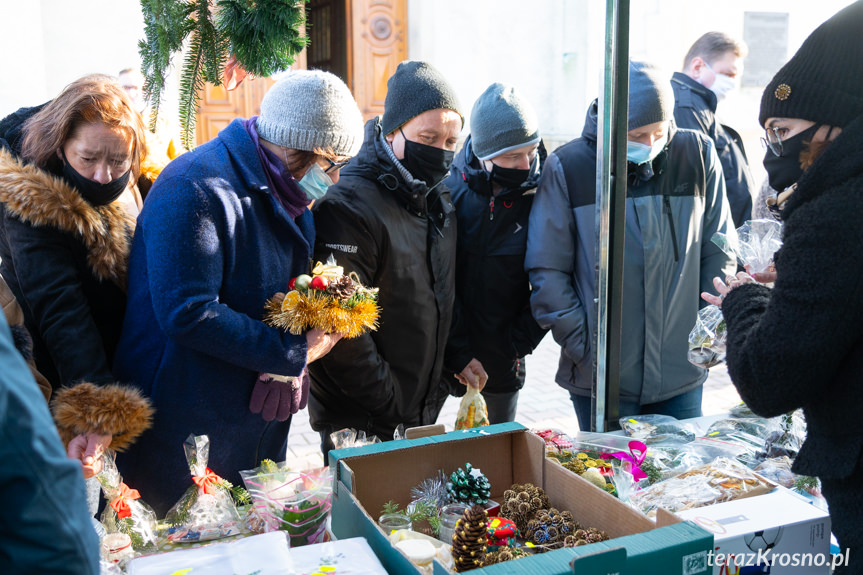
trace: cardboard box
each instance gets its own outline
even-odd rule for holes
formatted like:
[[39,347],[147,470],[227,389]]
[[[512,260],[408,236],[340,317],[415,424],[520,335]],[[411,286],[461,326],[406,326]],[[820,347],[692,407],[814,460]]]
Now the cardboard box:
[[[572,573],[573,560],[581,573],[654,573],[692,575],[710,573],[706,558],[714,540],[709,533],[691,523],[682,523],[657,529],[655,523],[578,476],[544,457],[544,441],[518,424],[511,423],[417,439],[396,441],[330,452],[330,463],[334,468],[332,531],[339,538],[365,536],[389,573],[419,573],[400,552],[393,548],[376,522],[383,504],[392,499],[403,508],[409,503],[410,489],[441,469],[448,474],[468,462],[486,474],[492,486],[492,499],[502,501],[502,493],[514,483],[534,483],[545,490],[553,507],[571,511],[579,523],[605,530],[613,539],[607,542],[550,552],[473,571],[477,574],[527,573],[549,575]],[[446,573],[446,569],[435,561],[434,573]],[[592,562],[602,567],[588,567],[584,564]]]
[[832,558],[829,553],[831,526],[829,515],[782,486],[767,494],[678,512],[675,517],[662,510],[657,517],[658,524],[666,524],[681,520],[689,520],[713,533],[715,542],[711,560],[714,575],[769,573],[773,575],[788,573],[822,575],[830,572]]

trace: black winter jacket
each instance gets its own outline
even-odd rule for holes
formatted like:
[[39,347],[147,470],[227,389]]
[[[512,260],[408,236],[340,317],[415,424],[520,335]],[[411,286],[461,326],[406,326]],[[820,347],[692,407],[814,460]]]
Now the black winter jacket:
[[311,389],[309,404],[312,427],[317,430],[351,427],[378,435],[383,440],[391,439],[395,428],[401,423],[408,427],[434,423],[443,401],[439,383],[451,318],[454,293],[456,223],[449,192],[442,184],[429,192],[424,182],[414,180],[396,160],[382,136],[378,118],[367,122],[364,143],[359,153],[341,173],[339,180],[314,207],[316,230],[315,260],[324,261],[332,253],[346,273],[356,272],[364,285],[380,288],[378,302],[381,312],[378,330],[352,339],[341,339],[329,354],[309,366]]
[[859,427],[863,414],[863,293],[863,227],[859,226],[863,207],[863,115],[850,123],[803,175],[783,212],[783,245],[774,258],[778,277],[772,290],[758,284],[746,284],[729,292],[722,306],[728,329],[727,358],[729,373],[743,400],[760,416],[774,416],[802,407],[807,421],[807,438],[794,463],[793,470],[797,473],[835,479],[850,477],[856,468],[858,484],[863,456],[863,433]]
[[454,162],[450,175],[444,183],[450,188],[458,222],[456,273],[456,299],[445,361],[444,384],[453,395],[463,395],[467,389],[455,379],[453,374],[461,372],[473,357],[479,360],[490,377],[485,389],[492,392],[514,392],[524,386],[524,379],[519,374],[518,363],[537,346],[546,332],[533,319],[530,309],[530,283],[523,264],[527,243],[528,220],[541,168],[546,156],[545,148],[540,146],[539,156],[540,168],[519,189],[505,189],[495,197],[488,176],[473,153],[469,136]]
[[739,228],[745,221],[751,218],[753,200],[752,196],[755,191],[755,184],[750,172],[747,159],[741,138],[737,132],[728,126],[721,124],[716,117],[717,99],[714,93],[683,73],[677,72],[673,74],[671,83],[675,96],[674,116],[677,127],[699,131],[708,136],[714,143],[724,173],[727,195],[735,228]]

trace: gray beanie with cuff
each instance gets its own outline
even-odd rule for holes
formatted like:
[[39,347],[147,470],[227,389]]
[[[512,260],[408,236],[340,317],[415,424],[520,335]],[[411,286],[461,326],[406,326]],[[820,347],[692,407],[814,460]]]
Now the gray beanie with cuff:
[[256,123],[259,136],[263,139],[279,146],[304,151],[332,148],[336,155],[353,157],[360,149],[363,139],[363,118],[351,92],[341,79],[330,73],[318,70],[295,70],[274,84],[266,93],[261,103],[261,112]]
[[499,83],[494,83],[478,98],[472,109],[470,121],[471,144],[474,155],[481,161],[488,160],[508,151],[540,142],[538,119],[532,106],[516,92],[512,86]]
[[652,64],[630,60],[629,73],[629,99],[628,130],[636,129],[654,123],[673,119],[674,105],[674,96],[669,76]]
[[388,79],[384,113],[381,122],[382,131],[384,135],[390,134],[415,117],[429,110],[448,109],[457,112],[465,123],[459,100],[454,90],[440,72],[428,62],[406,60],[399,64],[394,74]]

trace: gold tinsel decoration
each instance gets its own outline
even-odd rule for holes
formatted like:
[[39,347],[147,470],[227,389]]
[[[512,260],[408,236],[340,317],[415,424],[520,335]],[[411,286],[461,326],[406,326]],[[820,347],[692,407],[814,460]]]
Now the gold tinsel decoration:
[[299,335],[310,329],[320,328],[328,333],[341,333],[346,338],[354,338],[368,331],[374,331],[378,328],[379,310],[376,302],[377,290],[363,287],[353,273],[349,276],[342,276],[336,280],[346,284],[345,279],[353,282],[353,291],[343,289],[343,293],[352,294],[346,299],[341,299],[334,291],[310,289],[289,291],[282,301],[276,295],[265,303],[264,321],[269,325],[283,329],[295,335]]

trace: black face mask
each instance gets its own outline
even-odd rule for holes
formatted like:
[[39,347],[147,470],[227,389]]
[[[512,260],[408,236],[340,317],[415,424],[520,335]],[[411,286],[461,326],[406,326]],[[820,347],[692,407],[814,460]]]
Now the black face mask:
[[65,153],[63,153],[64,164],[63,167],[63,174],[67,181],[76,188],[84,199],[90,204],[94,206],[100,206],[109,204],[114,201],[120,196],[127,186],[131,173],[131,168],[121,176],[105,184],[103,184],[85,177],[78,173],[65,158]]
[[404,140],[404,157],[402,161],[405,167],[415,179],[425,182],[429,189],[433,188],[443,180],[448,173],[454,157],[454,152],[435,147],[422,144],[408,140],[400,129]]
[[810,141],[821,125],[816,124],[807,129],[782,142],[782,156],[776,156],[769,148],[765,154],[763,164],[767,172],[770,187],[779,192],[783,191],[799,180],[804,171],[800,164],[800,155],[803,150],[804,141]]
[[538,167],[538,156],[536,156],[528,169],[504,168],[492,162],[493,166],[490,175],[491,180],[503,187],[505,189],[518,189],[529,177],[535,173]]

